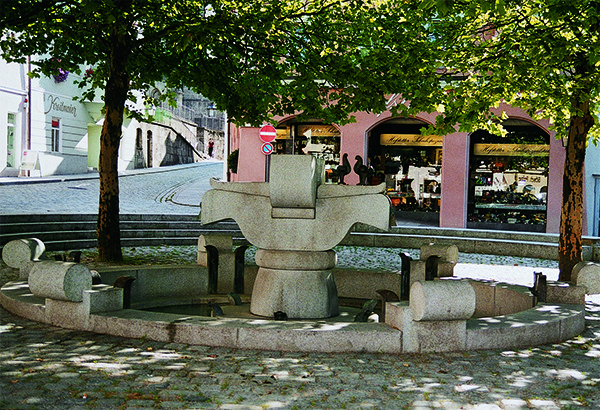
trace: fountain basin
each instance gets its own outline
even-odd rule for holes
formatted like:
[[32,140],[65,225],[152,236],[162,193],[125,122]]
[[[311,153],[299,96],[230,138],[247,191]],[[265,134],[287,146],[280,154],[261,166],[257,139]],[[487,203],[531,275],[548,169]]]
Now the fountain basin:
[[[29,319],[58,326],[125,337],[232,348],[310,352],[364,352],[400,354],[408,351],[403,343],[403,331],[383,323],[361,323],[332,319],[277,321],[254,317],[206,317],[142,311],[135,309],[121,309],[114,304],[94,304],[94,298],[102,298],[103,294],[115,296],[115,289],[106,285],[95,285],[85,298],[94,295],[90,304],[80,303],[39,298],[32,294],[26,282],[7,283],[0,292],[0,302],[6,310]],[[467,319],[458,350],[507,349],[564,341],[582,332],[584,327],[584,305],[569,303],[544,303],[532,308],[530,304],[526,310],[494,316]],[[106,282],[110,276],[135,275],[138,288],[144,291],[145,303],[179,303],[183,300],[195,301],[204,298],[227,297],[202,294],[177,294],[190,283],[206,283],[207,271],[200,267],[145,267],[115,268],[100,272]],[[526,307],[527,288],[520,286],[477,281],[477,311],[483,312],[495,310],[500,313],[504,306],[514,305],[514,300],[521,300],[520,306]],[[346,285],[364,274],[391,284],[400,276],[395,274],[333,269],[341,297],[355,297],[345,293]],[[447,343],[443,337],[439,341],[422,348],[416,352],[430,352],[456,350],[458,345]],[[429,322],[432,329],[429,339],[442,327],[441,322]],[[371,297],[368,290],[362,289],[354,283],[353,292],[361,292],[366,299]],[[386,304],[388,314],[405,301]],[[140,307],[145,304],[132,301],[132,306]],[[102,311],[95,310],[94,306],[101,306]]]

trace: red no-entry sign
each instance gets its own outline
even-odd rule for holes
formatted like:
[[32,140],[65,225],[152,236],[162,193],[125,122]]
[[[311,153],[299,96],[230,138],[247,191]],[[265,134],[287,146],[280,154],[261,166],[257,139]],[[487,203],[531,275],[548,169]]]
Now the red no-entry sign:
[[264,155],[270,155],[273,151],[273,145],[269,142],[264,142],[266,143],[262,144],[261,150]]
[[264,125],[259,131],[259,136],[262,141],[266,143],[270,143],[276,139],[276,130],[273,126],[269,125]]

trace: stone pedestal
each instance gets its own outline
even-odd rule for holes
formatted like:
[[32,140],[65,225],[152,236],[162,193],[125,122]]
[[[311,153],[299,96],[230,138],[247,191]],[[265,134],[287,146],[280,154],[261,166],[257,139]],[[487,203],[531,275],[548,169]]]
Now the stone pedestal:
[[274,313],[280,311],[285,313],[289,319],[310,319],[331,317],[339,315],[337,290],[331,269],[336,265],[336,255],[334,251],[321,252],[265,250],[259,249],[256,255],[256,262],[259,267],[252,294],[251,313],[259,316],[273,317]]
[[208,247],[214,247],[218,255],[218,272],[217,285],[215,291],[223,294],[235,291],[235,254],[233,250],[233,239],[231,235],[211,234],[213,235],[200,235],[198,242],[197,264],[200,266],[209,267],[209,262]]

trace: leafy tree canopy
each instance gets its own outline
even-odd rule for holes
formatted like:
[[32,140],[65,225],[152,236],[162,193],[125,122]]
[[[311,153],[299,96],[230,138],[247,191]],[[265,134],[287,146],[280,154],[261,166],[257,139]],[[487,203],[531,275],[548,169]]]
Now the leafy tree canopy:
[[[158,82],[164,82],[167,88],[188,86],[214,101],[234,122],[260,124],[270,116],[302,111],[305,117],[317,117],[332,122],[349,122],[349,113],[361,110],[384,111],[386,94],[400,91],[416,100],[424,91],[415,93],[414,71],[431,78],[428,82],[433,88],[435,69],[439,62],[429,58],[427,23],[415,18],[421,10],[408,4],[391,20],[387,14],[388,5],[379,0],[297,0],[276,2],[161,0],[89,0],[21,1],[7,0],[0,7],[4,39],[0,42],[5,60],[24,62],[28,55],[38,55],[34,62],[40,74],[51,75],[62,69],[77,73],[84,67],[93,67],[94,75],[84,77],[80,85],[85,89],[84,98],[91,98],[95,89],[103,89],[111,73],[110,53],[119,37],[127,47],[125,69],[129,74],[129,90],[147,90]],[[392,90],[384,79],[389,76],[398,78]],[[388,65],[389,54],[397,54],[401,60]],[[415,113],[407,107],[401,107],[404,114]],[[7,35],[8,28],[15,34]]]
[[[440,73],[444,80],[440,85],[444,91],[438,97],[445,115],[438,120],[445,129],[457,123],[464,131],[472,131],[474,127],[483,127],[498,132],[497,124],[504,118],[502,112],[495,110],[502,102],[522,108],[535,119],[549,119],[560,137],[566,134],[572,117],[583,114],[573,101],[588,101],[590,112],[600,112],[598,93],[600,89],[600,2],[584,0],[534,0],[525,2],[508,0],[483,1],[425,1],[420,4],[421,9],[430,16],[434,26],[434,42],[443,55]],[[595,142],[600,136],[598,124],[589,129],[589,135]]]

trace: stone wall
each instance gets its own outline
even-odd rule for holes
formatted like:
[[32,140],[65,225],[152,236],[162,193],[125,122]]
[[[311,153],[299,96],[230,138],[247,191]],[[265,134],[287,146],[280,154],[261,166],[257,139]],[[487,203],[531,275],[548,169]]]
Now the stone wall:
[[198,151],[205,153],[208,157],[208,144],[211,137],[215,144],[213,154],[213,158],[220,160],[224,160],[225,154],[224,155],[225,145],[225,136],[224,132],[205,129],[203,128],[198,128],[198,141],[199,139]]

